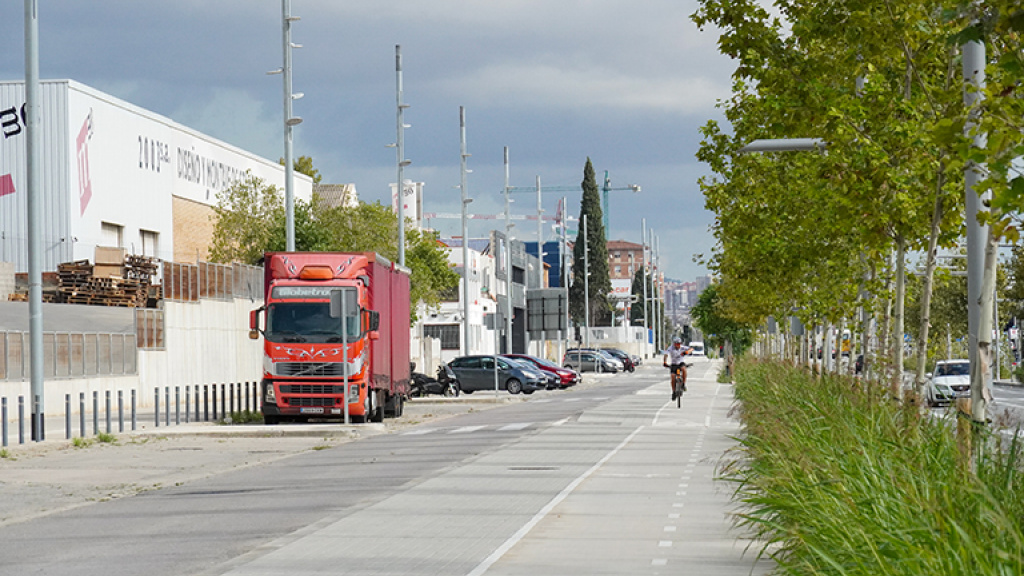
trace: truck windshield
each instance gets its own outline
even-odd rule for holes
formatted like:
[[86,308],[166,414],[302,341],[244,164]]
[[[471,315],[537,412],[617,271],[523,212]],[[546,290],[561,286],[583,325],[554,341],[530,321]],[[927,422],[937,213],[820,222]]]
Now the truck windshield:
[[[330,316],[330,306],[328,302],[284,302],[272,304],[268,307],[266,338],[271,341],[282,342],[309,342],[318,343],[352,341],[358,339],[361,335],[358,309],[351,311],[346,319]],[[343,325],[348,330],[343,334]]]

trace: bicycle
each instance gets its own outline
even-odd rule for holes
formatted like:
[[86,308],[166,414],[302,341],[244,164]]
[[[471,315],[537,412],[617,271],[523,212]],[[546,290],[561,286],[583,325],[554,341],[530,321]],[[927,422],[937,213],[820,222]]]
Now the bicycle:
[[[672,367],[668,366],[671,373],[672,384],[675,398],[677,403],[677,408],[681,408],[681,398],[686,389],[686,384],[684,375],[682,370],[672,371]],[[693,364],[683,363],[683,369],[690,368]]]

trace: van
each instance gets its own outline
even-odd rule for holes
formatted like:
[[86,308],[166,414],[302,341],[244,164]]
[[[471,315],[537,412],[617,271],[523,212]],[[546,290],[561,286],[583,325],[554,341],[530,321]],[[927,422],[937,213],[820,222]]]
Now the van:
[[705,356],[704,346],[703,342],[691,342],[687,345],[692,351],[692,356]]

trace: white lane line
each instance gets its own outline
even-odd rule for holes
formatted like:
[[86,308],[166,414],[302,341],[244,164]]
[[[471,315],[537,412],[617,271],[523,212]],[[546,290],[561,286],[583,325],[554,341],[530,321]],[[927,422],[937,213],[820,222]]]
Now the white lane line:
[[471,571],[467,576],[481,576],[495,563],[500,559],[514,546],[521,540],[560,503],[591,475],[599,469],[632,441],[635,436],[644,429],[644,425],[637,428],[618,445],[603,457],[589,469],[576,478],[568,485],[515,533]]
[[670,541],[662,540],[664,541],[659,541],[659,547],[672,547],[673,543],[673,541],[668,540]]
[[668,526],[664,526],[664,532],[676,532],[677,528],[676,526],[670,525]]
[[652,561],[651,565],[654,566],[663,566],[667,565],[668,560],[663,558],[655,558],[657,559],[652,559]]
[[478,425],[476,426],[466,426],[455,429],[449,432],[449,434],[456,434],[473,432],[488,427],[485,425]]
[[410,436],[423,435],[431,433],[436,431],[438,429],[426,429],[424,430],[416,430],[402,433],[403,436]]
[[525,423],[515,423],[504,426],[498,429],[498,431],[515,431],[522,430],[532,425],[532,422],[527,422]]
[[569,419],[568,417],[561,420],[552,423],[552,426],[560,426],[568,422],[569,422],[570,418]]

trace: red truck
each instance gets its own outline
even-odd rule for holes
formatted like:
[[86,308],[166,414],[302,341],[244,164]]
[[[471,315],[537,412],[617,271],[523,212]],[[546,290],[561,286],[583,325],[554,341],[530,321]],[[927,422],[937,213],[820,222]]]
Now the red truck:
[[[385,416],[401,416],[410,385],[410,278],[406,269],[374,253],[271,252],[264,255],[265,304],[250,313],[250,339],[264,338],[263,376],[260,389],[264,419],[268,425],[285,420],[340,419],[349,416],[353,422],[381,422]],[[347,407],[345,399],[346,386],[348,390]]]

